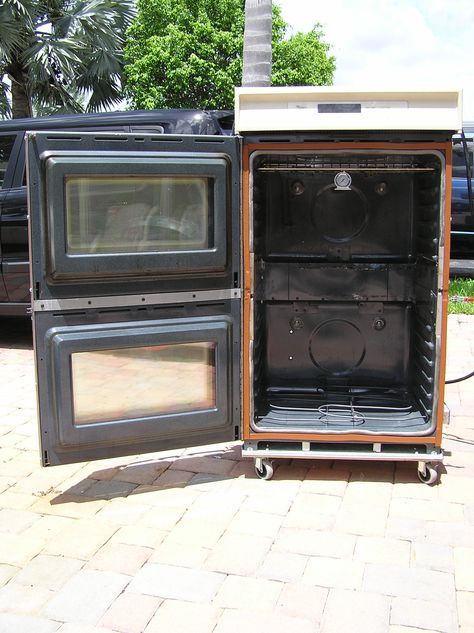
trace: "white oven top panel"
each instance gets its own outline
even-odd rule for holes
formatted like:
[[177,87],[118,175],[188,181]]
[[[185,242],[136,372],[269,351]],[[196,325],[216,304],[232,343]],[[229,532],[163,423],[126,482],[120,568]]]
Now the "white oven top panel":
[[352,130],[428,130],[458,131],[462,126],[462,92],[458,90],[361,91],[349,88],[304,86],[300,87],[266,88],[236,88],[235,99],[235,128],[237,133],[254,132]]

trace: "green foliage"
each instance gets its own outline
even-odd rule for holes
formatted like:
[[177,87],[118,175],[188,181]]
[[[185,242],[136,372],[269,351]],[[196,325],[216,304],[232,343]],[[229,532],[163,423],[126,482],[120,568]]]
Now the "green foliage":
[[39,110],[56,110],[81,111],[86,97],[88,110],[95,111],[120,101],[124,35],[134,15],[132,0],[0,0],[0,113],[8,114],[10,99],[14,116],[29,116],[34,106]]
[[322,40],[323,34],[321,27],[317,24],[309,33],[297,33],[288,39],[276,42],[273,46],[272,84],[279,86],[318,85],[331,85],[335,66],[334,57],[328,55],[330,46]]
[[[128,32],[125,50],[126,91],[134,107],[147,109],[168,107],[218,109],[233,108],[234,86],[241,84],[244,23],[244,0],[138,0],[138,14]],[[278,7],[274,5],[272,31],[273,53],[273,85],[318,85],[331,83],[335,67],[334,58],[328,54],[329,46],[322,41],[322,30],[317,26],[308,34],[299,33],[285,40],[287,27]]]
[[[462,278],[455,278],[450,281],[449,288],[449,297],[474,297],[474,279]],[[451,314],[470,314],[474,315],[474,302],[458,302],[449,300],[448,305],[448,312]]]
[[242,0],[139,0],[137,17],[128,32],[125,50],[127,90],[135,107],[147,109],[173,107],[194,108],[204,104],[209,108],[226,108],[231,101],[234,86],[241,74],[241,53],[243,42],[244,14]]

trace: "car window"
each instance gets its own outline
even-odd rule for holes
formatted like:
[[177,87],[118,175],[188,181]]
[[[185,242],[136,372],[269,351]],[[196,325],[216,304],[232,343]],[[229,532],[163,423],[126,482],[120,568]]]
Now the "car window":
[[143,126],[131,126],[129,130],[133,133],[138,132],[145,134],[165,134],[165,129],[163,125],[145,125]]
[[[466,177],[466,164],[464,148],[460,139],[455,139],[453,147],[453,177]],[[473,169],[473,156],[474,144],[471,139],[468,139],[467,145],[468,149],[469,163],[471,170],[471,176],[474,174]]]
[[9,159],[11,154],[16,137],[16,135],[8,135],[0,136],[0,188],[2,188],[4,181]]

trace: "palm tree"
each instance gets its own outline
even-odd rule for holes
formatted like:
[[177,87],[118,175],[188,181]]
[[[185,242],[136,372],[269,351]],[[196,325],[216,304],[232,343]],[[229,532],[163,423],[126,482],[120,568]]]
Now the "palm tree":
[[272,0],[245,0],[245,20],[242,86],[269,86],[271,82],[272,58]]
[[78,112],[85,110],[94,111],[112,106],[121,100],[122,49],[125,31],[134,16],[133,0],[0,0],[0,114],[14,118],[32,116],[34,109],[51,109]]

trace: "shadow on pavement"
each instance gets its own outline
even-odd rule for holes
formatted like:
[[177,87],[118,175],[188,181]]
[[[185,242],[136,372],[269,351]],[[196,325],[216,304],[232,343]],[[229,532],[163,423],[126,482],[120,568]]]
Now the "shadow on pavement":
[[[362,482],[411,484],[415,483],[424,486],[418,479],[416,462],[377,462],[313,460],[274,460],[275,471],[271,482],[258,480],[255,473],[253,460],[240,458],[240,446],[174,457],[152,458],[135,463],[107,465],[101,470],[92,471],[88,476],[73,486],[59,494],[49,502],[53,505],[67,503],[86,503],[100,499],[105,500],[135,496],[145,493],[165,494],[165,490],[202,486],[204,491],[208,486],[216,486],[216,490],[225,491],[227,481],[230,486],[236,479],[254,480],[254,485],[261,486],[261,493],[274,488],[272,482],[322,482],[339,482],[343,485],[348,482]],[[446,472],[442,467],[440,473]]]

